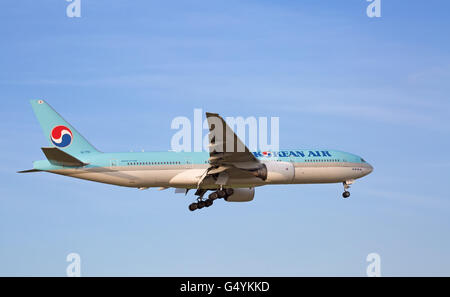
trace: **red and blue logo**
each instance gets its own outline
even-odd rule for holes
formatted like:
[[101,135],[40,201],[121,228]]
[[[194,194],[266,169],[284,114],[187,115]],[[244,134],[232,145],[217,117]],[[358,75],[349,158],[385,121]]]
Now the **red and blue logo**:
[[264,151],[266,152],[262,152],[262,157],[270,158],[273,157],[273,153],[272,152]]
[[51,140],[54,145],[60,148],[64,148],[68,146],[72,143],[73,137],[72,131],[68,128],[65,126],[60,125],[62,126],[57,126],[53,128],[50,137],[51,135]]

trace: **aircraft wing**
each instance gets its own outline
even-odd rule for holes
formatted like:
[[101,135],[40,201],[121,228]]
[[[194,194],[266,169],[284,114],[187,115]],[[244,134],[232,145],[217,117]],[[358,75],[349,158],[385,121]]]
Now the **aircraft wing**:
[[206,113],[207,118],[210,130],[209,138],[210,142],[210,165],[222,165],[235,162],[254,162],[259,163],[259,160],[251,153],[247,147],[227,124],[219,114],[210,113]]
[[211,113],[206,113],[210,131],[209,136],[209,147],[210,157],[209,162],[210,166],[199,183],[199,187],[206,179],[213,177],[218,185],[226,185],[229,178],[246,178],[255,177],[254,172],[262,168],[261,162],[252,154],[248,148],[239,138],[219,114]]

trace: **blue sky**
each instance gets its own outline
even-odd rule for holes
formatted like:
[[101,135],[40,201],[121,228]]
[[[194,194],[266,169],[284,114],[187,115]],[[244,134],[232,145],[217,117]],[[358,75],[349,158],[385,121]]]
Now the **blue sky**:
[[[0,276],[64,276],[67,265],[64,258],[73,251],[81,255],[83,276],[365,276],[367,255],[374,252],[381,255],[383,276],[450,276],[450,197],[448,193],[449,159],[450,23],[448,1],[382,0],[382,18],[370,19],[364,14],[368,2],[362,0],[250,1],[132,1],[82,0],[82,18],[69,20],[64,13],[68,2],[62,0],[18,1],[7,0],[0,8],[0,40],[1,152],[4,157],[0,173]],[[281,147],[286,148],[326,148],[343,150],[361,155],[375,167],[375,173],[353,185],[351,200],[341,200],[342,185],[296,185],[259,188],[254,203],[240,205],[220,203],[213,208],[193,214],[186,210],[193,197],[184,198],[169,191],[126,189],[46,174],[18,175],[16,171],[32,168],[32,161],[45,158],[39,148],[48,145],[32,112],[29,99],[45,99],[101,151],[169,150],[174,131],[170,129],[172,118],[179,116],[193,117],[193,109],[198,108],[228,116],[280,116]]]

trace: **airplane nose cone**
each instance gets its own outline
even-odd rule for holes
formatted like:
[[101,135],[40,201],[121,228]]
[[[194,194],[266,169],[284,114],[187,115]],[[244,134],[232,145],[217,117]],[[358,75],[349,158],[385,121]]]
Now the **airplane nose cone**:
[[370,174],[374,171],[374,167],[372,165],[368,164],[368,169],[367,167],[368,173],[366,174]]

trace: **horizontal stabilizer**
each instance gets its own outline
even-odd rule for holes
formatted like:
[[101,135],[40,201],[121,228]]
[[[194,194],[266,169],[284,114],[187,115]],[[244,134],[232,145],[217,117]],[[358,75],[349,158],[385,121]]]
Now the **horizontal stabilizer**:
[[28,173],[41,172],[41,170],[36,169],[32,169],[30,170],[20,171],[16,173]]
[[42,148],[42,150],[51,164],[58,166],[77,167],[82,167],[87,165],[89,165],[85,163],[65,152],[55,147],[50,147],[52,148]]

